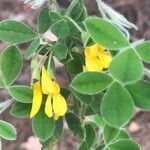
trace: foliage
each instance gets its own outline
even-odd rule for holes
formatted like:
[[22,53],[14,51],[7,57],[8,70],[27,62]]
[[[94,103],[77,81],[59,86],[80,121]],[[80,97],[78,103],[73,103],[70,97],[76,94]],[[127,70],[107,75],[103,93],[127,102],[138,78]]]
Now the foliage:
[[[119,25],[112,20],[104,17],[94,17],[88,16],[83,0],[73,0],[67,10],[63,10],[57,5],[55,1],[50,1],[50,6],[45,7],[39,12],[37,30],[35,31],[28,26],[21,22],[13,20],[5,20],[0,22],[0,40],[9,44],[2,52],[0,56],[0,88],[7,89],[13,100],[5,102],[0,104],[0,112],[2,113],[6,108],[12,104],[11,111],[12,116],[18,118],[30,117],[32,120],[32,126],[33,132],[40,140],[44,148],[48,148],[54,146],[60,139],[63,135],[64,126],[64,122],[66,122],[70,130],[80,142],[79,149],[82,150],[90,149],[99,150],[139,150],[140,148],[138,144],[130,138],[127,132],[123,127],[129,122],[134,113],[134,107],[150,110],[150,83],[144,79],[145,72],[144,62],[150,63],[150,41],[138,41],[131,44],[128,38]],[[23,61],[31,60],[31,85],[16,85],[15,81],[21,72]],[[66,88],[61,88],[56,81],[56,67],[54,57],[63,65],[67,74],[68,84]],[[9,140],[14,140],[16,137],[16,130],[12,125],[4,121],[0,120],[0,137]],[[19,45],[30,41],[30,44],[23,55]],[[49,36],[45,36],[46,33],[54,36],[57,40],[53,41]],[[146,75],[150,76],[148,69]]]

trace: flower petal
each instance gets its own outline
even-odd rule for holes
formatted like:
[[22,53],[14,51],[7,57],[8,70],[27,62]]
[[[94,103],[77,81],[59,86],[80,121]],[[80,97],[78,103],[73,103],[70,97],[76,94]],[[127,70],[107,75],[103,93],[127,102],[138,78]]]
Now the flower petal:
[[60,88],[58,84],[54,81],[51,83],[53,83],[51,89],[52,94],[58,94],[60,92]]
[[101,52],[103,52],[106,48],[99,44],[96,45],[98,45],[97,48],[98,46],[98,51]]
[[33,98],[32,107],[30,115],[30,119],[31,118],[37,114],[39,110],[42,103],[42,91],[40,83],[40,81],[36,82],[33,86]]
[[102,71],[103,69],[103,67],[99,60],[96,58],[92,58],[90,59],[86,59],[86,67],[87,71]]
[[99,53],[99,58],[101,63],[103,67],[103,68],[107,69],[112,59],[111,55],[106,51],[107,52],[104,52],[100,54]]
[[53,82],[50,76],[47,71],[46,72],[44,65],[42,68],[42,82],[41,80],[42,84],[42,90],[44,94],[50,94],[59,93],[60,92],[60,88],[58,84],[54,81]]
[[66,101],[62,95],[60,94],[57,94],[53,95],[53,107],[54,113],[58,116],[62,116],[66,113],[67,109],[67,106]]
[[86,48],[85,50],[85,54],[86,58],[90,58],[97,57],[99,51],[98,50],[98,44],[93,45],[91,46]]
[[51,99],[52,101],[52,96],[50,95],[48,95],[45,106],[45,112],[47,116],[51,118],[53,115],[52,106]]
[[52,81],[49,74],[48,73],[45,69],[44,65],[42,68],[42,78],[41,82],[42,86],[42,92],[45,94],[49,94],[51,91],[50,86],[51,88],[52,82]]
[[97,57],[99,52],[102,52],[106,49],[101,45],[97,44],[95,44],[91,46],[86,48],[85,50],[85,54],[86,58],[93,58]]

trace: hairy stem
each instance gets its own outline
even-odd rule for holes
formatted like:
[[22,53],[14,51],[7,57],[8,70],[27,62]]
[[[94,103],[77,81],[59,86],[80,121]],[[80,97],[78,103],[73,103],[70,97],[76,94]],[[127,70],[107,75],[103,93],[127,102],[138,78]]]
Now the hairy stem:
[[58,5],[56,1],[57,0],[49,0],[49,7],[51,11],[57,12],[58,10]]

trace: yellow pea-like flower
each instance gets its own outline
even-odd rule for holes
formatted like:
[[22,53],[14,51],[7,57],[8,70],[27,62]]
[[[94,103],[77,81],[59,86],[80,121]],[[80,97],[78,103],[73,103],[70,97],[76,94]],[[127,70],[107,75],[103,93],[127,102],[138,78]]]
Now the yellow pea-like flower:
[[54,94],[53,97],[53,108],[55,115],[59,116],[63,116],[66,112],[67,110],[67,106],[66,101],[63,96],[59,93],[60,94]]
[[89,47],[86,47],[85,50],[85,55],[87,59],[90,58],[94,58],[98,56],[99,52],[102,52],[106,49],[104,47],[98,44],[95,44]]
[[52,117],[53,116],[55,120],[59,120],[57,119],[61,116],[64,116],[67,110],[67,105],[66,101],[63,96],[59,93],[59,94],[48,95],[46,102],[45,108],[45,112],[48,117]]
[[47,116],[51,118],[53,115],[52,102],[52,96],[50,95],[48,95],[45,106],[45,112]]
[[98,56],[100,61],[101,61],[101,65],[102,65],[104,69],[107,69],[112,59],[111,55],[106,51],[103,51],[101,54],[100,52]]
[[58,93],[60,92],[60,88],[58,84],[56,82],[52,81],[50,74],[49,75],[48,70],[47,72],[44,66],[42,68],[42,80],[41,78],[42,90],[43,94],[47,94]]
[[109,65],[112,58],[108,51],[101,45],[97,44],[95,44],[89,47],[85,48],[85,66],[83,66],[83,70],[86,71],[102,71],[103,69],[107,69]]
[[31,116],[31,118],[36,115],[40,108],[42,101],[42,93],[48,95],[46,100],[45,107],[45,114],[49,117],[51,118],[52,117],[56,120],[58,120],[59,117],[65,115],[65,114],[67,110],[67,105],[66,101],[62,95],[60,93],[60,88],[58,84],[54,81],[51,78],[51,77],[44,67],[42,67],[42,75],[41,80],[41,84],[40,86],[40,82],[35,83],[33,90],[34,93],[32,107],[30,118]]
[[85,67],[87,71],[102,71],[103,69],[103,67],[101,63],[98,59],[99,58],[89,58],[85,60],[86,66]]
[[31,118],[37,114],[39,110],[42,103],[42,91],[40,83],[40,81],[37,81],[33,86],[33,98],[32,107],[30,115],[30,119]]

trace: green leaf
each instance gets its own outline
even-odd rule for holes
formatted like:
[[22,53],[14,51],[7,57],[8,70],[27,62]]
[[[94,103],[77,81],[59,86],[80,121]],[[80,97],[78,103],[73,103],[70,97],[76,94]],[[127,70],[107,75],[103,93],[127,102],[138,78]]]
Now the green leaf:
[[66,99],[69,97],[70,93],[71,93],[69,89],[65,88],[61,88],[60,92],[62,96]]
[[52,22],[54,23],[62,19],[62,18],[58,13],[51,11],[50,11],[49,15]]
[[84,140],[80,145],[78,149],[79,150],[89,150],[86,142]]
[[51,22],[49,14],[49,8],[48,7],[44,7],[40,12],[38,18],[38,29],[39,33],[43,33],[47,31],[50,27]]
[[90,105],[93,110],[96,114],[101,115],[101,109],[100,111],[102,99],[104,94],[103,93],[99,93],[94,95],[93,94],[93,99],[91,105]]
[[[45,62],[44,61],[44,66],[47,66],[47,68],[49,72],[52,77],[55,76],[56,72],[55,67],[54,56],[53,58],[52,53],[51,51],[48,55],[48,56]],[[37,76],[39,74],[38,72]],[[37,70],[38,70],[38,69],[37,68]],[[38,79],[38,76],[37,77]]]
[[11,114],[13,117],[20,118],[24,118],[29,116],[30,114],[32,105],[30,104],[25,104],[17,102],[12,106],[11,113]]
[[87,144],[88,149],[90,149],[94,143],[94,142],[96,138],[96,134],[94,129],[92,125],[90,124],[86,124],[85,127],[86,137],[85,135],[85,140]]
[[126,89],[120,84],[116,82],[114,82],[108,90],[104,96],[102,102],[101,107],[101,111],[102,115],[106,121],[109,125],[117,128],[123,125],[131,118],[133,111],[133,100],[132,98]]
[[13,126],[7,122],[0,120],[0,137],[8,140],[15,140],[16,138],[16,133],[17,135],[16,130],[14,127],[15,126]]
[[53,134],[55,129],[55,123],[53,119],[48,117],[45,113],[44,111],[44,107],[41,107],[40,111],[38,113],[34,118],[32,122],[32,128],[34,133],[40,140],[45,141],[51,137],[52,137]]
[[60,119],[55,122],[55,126],[54,137],[58,139],[60,139],[63,135],[64,128],[62,127],[64,127],[63,124],[63,118],[61,117],[62,118],[58,118]]
[[143,60],[144,61],[148,63],[150,63],[150,41],[146,41],[136,46],[135,48]]
[[0,78],[0,89],[5,87],[5,84],[2,78]]
[[130,48],[131,49],[128,49],[116,55],[113,59],[109,67],[109,70],[112,76],[118,80],[122,81],[123,82],[134,82],[140,79],[143,75],[143,65],[140,59],[134,51],[134,50]]
[[43,55],[47,53],[51,47],[50,45],[44,45],[46,46],[40,45],[37,51],[35,52],[37,52],[41,55]]
[[27,60],[31,58],[33,55],[38,49],[40,45],[40,40],[38,39],[34,39],[30,45],[25,52],[25,57]]
[[130,139],[130,137],[128,133],[125,129],[121,129],[118,135],[115,139],[116,140],[126,139]]
[[83,9],[81,14],[77,20],[75,21],[78,22],[83,22],[86,18],[87,20],[88,13],[87,15],[87,10],[85,6],[83,6]]
[[[102,144],[98,146],[95,150],[104,150],[105,144]],[[106,149],[105,148],[105,150],[106,150]]]
[[69,34],[69,37],[70,35],[69,39],[70,41],[70,37],[76,37],[76,36],[80,34],[80,33],[76,26],[68,19],[66,19],[69,29],[71,32]]
[[85,25],[86,29],[89,33],[92,39],[97,43],[101,44],[107,48],[111,49],[109,50],[114,49],[112,50],[116,49],[129,46],[129,44],[123,33],[114,25],[108,21],[105,20],[97,17],[90,17],[85,21]]
[[84,9],[83,5],[84,6],[83,0],[73,0],[67,10],[66,14],[72,18],[72,19],[76,21],[78,18],[79,20],[79,18],[82,14]]
[[82,62],[80,58],[79,54],[75,53],[72,54],[73,58],[73,59],[67,63],[66,67],[68,72],[71,74],[77,74],[83,71],[83,67]]
[[85,110],[85,116],[90,116],[95,115],[95,113],[91,107],[89,106],[91,105],[87,105],[86,109]]
[[9,46],[11,47],[7,47],[3,52],[1,56],[0,65],[4,80],[6,84],[7,85],[8,85],[12,84],[14,80],[15,80],[17,76],[20,72],[22,67],[22,56],[18,48],[14,46]]
[[102,150],[111,150],[107,148],[109,147],[105,146]]
[[94,124],[95,122],[97,126],[103,128],[104,128],[104,127],[106,123],[105,121],[101,116],[97,115],[93,115],[92,117],[93,117]]
[[72,82],[70,86],[76,91],[83,94],[91,95],[99,93],[101,91],[102,91],[108,87],[112,82],[112,78],[108,75],[104,73],[98,72],[85,72],[78,74],[72,81]]
[[66,58],[68,54],[68,49],[66,45],[61,43],[56,43],[58,44],[54,45],[53,50],[54,48],[54,55],[57,59],[61,61],[62,60],[66,59]]
[[74,91],[72,91],[75,97],[79,100],[85,104],[87,104],[87,105],[92,103],[93,97],[93,95],[87,95],[79,93],[73,90]]
[[85,104],[89,105],[88,106],[86,110],[86,114],[88,115],[95,114],[101,115],[101,113],[100,108],[103,95],[104,94],[100,93],[92,95],[87,95],[79,93],[75,91],[73,91],[73,93],[77,99],[78,99]]
[[33,96],[33,92],[31,88],[26,86],[18,85],[14,85],[16,86],[12,86],[9,88],[9,92],[12,97],[17,101],[21,103],[32,103]]
[[109,145],[108,146],[109,150],[140,150],[140,148],[138,144],[134,141],[130,140],[120,140],[118,141],[113,143]]
[[104,132],[103,130],[104,136],[104,140],[106,144],[110,143],[112,141],[116,138],[119,133],[119,129],[112,127],[111,127],[106,124],[104,128]]
[[132,97],[134,101],[135,106],[141,108],[148,110],[150,110],[150,83],[146,81],[142,80],[139,81],[135,83],[126,85],[127,90],[128,90]]
[[67,58],[66,59],[61,61],[64,65],[65,64],[72,60],[73,58],[71,53],[68,53]]
[[62,20],[59,21],[52,25],[51,30],[58,38],[63,38],[69,35],[69,31],[70,33],[68,25],[66,21],[62,19]]
[[23,43],[31,40],[35,38],[36,36],[37,38],[37,34],[29,27],[23,23],[18,21],[10,20],[4,20],[6,21],[1,21],[0,24],[0,39],[3,41],[13,43]]
[[84,130],[82,126],[81,122],[77,115],[76,115],[72,113],[66,113],[65,117],[69,128],[74,134],[77,138],[81,140],[84,139]]

